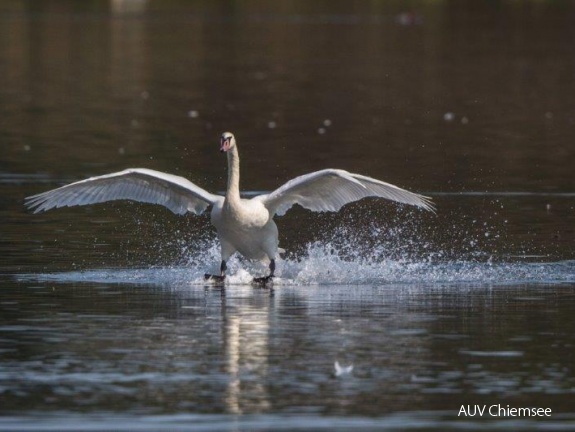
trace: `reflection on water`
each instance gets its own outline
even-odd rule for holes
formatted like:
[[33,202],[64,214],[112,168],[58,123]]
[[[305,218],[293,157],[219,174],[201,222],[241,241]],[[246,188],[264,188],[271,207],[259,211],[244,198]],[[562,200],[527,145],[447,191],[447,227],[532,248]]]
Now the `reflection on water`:
[[[573,173],[575,119],[572,2],[527,1],[465,2],[244,2],[17,0],[0,3],[0,65],[4,66],[0,91],[0,289],[0,430],[110,429],[251,430],[369,430],[483,428],[515,430],[572,428],[575,387],[573,364],[575,213]],[[186,176],[208,190],[219,191],[225,187],[225,163],[217,151],[217,138],[223,130],[235,131],[242,153],[242,190],[271,190],[296,175],[330,166],[362,173],[432,196],[439,210],[436,216],[371,199],[346,207],[339,214],[314,214],[297,208],[278,220],[282,247],[287,249],[274,290],[255,289],[247,283],[262,269],[238,259],[230,263],[232,277],[225,289],[203,285],[202,274],[218,266],[218,249],[207,217],[178,217],[161,208],[123,203],[61,210],[33,216],[23,211],[22,198],[77,179],[138,166]],[[552,408],[551,419],[457,418],[461,404],[496,404]],[[350,374],[336,374],[335,363],[355,366]]]
[[243,394],[249,394],[252,399],[252,405],[248,407],[248,412],[265,412],[269,410],[271,405],[265,383],[270,379],[268,371],[269,345],[267,336],[269,331],[269,308],[262,310],[248,310],[241,317],[235,316],[226,317],[226,329],[225,338],[228,364],[227,369],[230,379],[226,393],[225,403],[228,412],[234,414],[240,414],[244,413],[243,400]]
[[[36,286],[3,284],[11,300],[2,302],[0,333],[3,343],[0,385],[3,389],[3,411],[8,414],[49,410],[84,411],[98,407],[105,411],[128,414],[146,413],[167,416],[177,413],[255,414],[260,413],[323,415],[357,415],[384,417],[387,413],[436,410],[439,417],[430,417],[427,427],[436,427],[443,418],[456,419],[460,404],[502,403],[519,406],[538,400],[539,405],[552,408],[557,417],[571,413],[575,380],[571,369],[573,334],[563,323],[570,322],[575,299],[574,287],[522,285],[493,289],[471,286],[466,288],[423,285],[284,287],[271,291],[236,285],[223,291],[212,287],[190,289],[180,285],[165,289],[124,285],[56,284]],[[354,365],[353,373],[338,377],[334,374],[334,361]]]

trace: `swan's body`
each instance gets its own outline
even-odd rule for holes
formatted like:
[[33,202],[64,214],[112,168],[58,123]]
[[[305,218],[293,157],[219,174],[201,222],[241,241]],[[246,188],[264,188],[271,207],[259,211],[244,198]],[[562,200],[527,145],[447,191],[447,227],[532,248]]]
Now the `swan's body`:
[[142,202],[160,204],[177,214],[193,213],[200,214],[212,205],[211,222],[216,228],[221,245],[221,274],[214,277],[224,279],[227,260],[236,252],[251,260],[270,260],[270,276],[261,280],[266,280],[273,276],[278,252],[278,229],[272,217],[282,215],[296,203],[313,211],[337,211],[345,204],[370,196],[381,197],[433,211],[429,198],[408,191],[372,178],[335,169],[327,169],[296,177],[271,193],[248,199],[241,198],[239,188],[239,156],[234,136],[227,132],[222,135],[220,151],[227,153],[228,165],[228,183],[225,197],[211,194],[184,178],[148,169],[130,169],[77,182],[27,198],[26,205],[36,213],[54,208],[99,203],[113,200],[126,199]]

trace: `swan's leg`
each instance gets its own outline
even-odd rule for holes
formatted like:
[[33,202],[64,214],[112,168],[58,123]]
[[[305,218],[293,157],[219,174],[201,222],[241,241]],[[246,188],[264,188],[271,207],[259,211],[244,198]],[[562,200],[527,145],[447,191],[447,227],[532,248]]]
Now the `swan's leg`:
[[214,275],[207,273],[204,276],[205,280],[212,280],[216,281],[223,282],[225,278],[225,274],[227,267],[226,261],[222,259],[220,267],[220,275]]
[[265,287],[266,283],[272,280],[274,276],[276,266],[275,265],[275,259],[271,259],[269,265],[270,273],[269,275],[264,277],[254,278],[254,283],[261,284]]
[[278,229],[271,218],[262,232],[264,240],[261,246],[263,251],[270,261],[269,266],[270,274],[267,276],[254,279],[254,283],[260,284],[265,287],[267,283],[271,281],[275,275],[276,264],[275,260],[278,254]]
[[220,238],[221,248],[221,256],[220,275],[214,275],[207,273],[205,275],[205,280],[213,280],[219,282],[223,282],[225,279],[225,275],[227,268],[227,261],[236,251],[233,246],[224,240]]
[[270,271],[270,275],[267,277],[270,278],[274,277],[275,269],[276,268],[275,263],[275,259],[271,259],[269,267]]

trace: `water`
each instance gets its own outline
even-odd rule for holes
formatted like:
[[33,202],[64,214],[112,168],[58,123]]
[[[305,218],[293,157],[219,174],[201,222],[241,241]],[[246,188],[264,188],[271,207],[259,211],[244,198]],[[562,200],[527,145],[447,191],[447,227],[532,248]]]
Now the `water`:
[[[0,292],[0,430],[444,430],[448,429],[571,430],[575,427],[574,333],[575,283],[574,84],[572,2],[296,2],[284,3],[250,2],[59,1],[29,2],[16,0],[0,4],[0,62],[5,70],[0,88]],[[225,288],[204,284],[203,273],[218,269],[219,251],[208,217],[179,217],[154,206],[116,203],[30,215],[23,207],[23,198],[74,180],[131,167],[145,167],[182,175],[213,192],[225,188],[225,163],[218,151],[218,135],[226,129],[236,134],[242,159],[242,188],[249,194],[271,190],[297,175],[331,166],[366,174],[433,197],[437,215],[373,200],[348,205],[339,214],[315,214],[296,207],[278,221],[281,246],[286,249],[272,290],[252,287],[251,277],[265,273],[266,267],[233,258]],[[467,405],[551,408],[551,417],[458,416]]]

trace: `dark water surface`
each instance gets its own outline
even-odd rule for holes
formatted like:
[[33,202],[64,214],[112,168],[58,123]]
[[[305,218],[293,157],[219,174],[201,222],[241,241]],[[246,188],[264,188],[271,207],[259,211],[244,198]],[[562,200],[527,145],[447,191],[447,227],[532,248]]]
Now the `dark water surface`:
[[[575,429],[575,109],[574,2],[525,1],[349,2],[22,1],[0,3],[0,291],[0,430],[443,430],[447,429],[570,430]],[[23,198],[72,181],[131,167],[145,167],[182,175],[213,192],[225,188],[225,162],[218,151],[218,135],[228,129],[236,134],[242,159],[242,188],[248,192],[272,190],[296,175],[332,166],[366,174],[433,197],[436,215],[372,199],[349,205],[337,214],[315,214],[297,207],[278,220],[281,244],[286,250],[273,290],[252,288],[250,276],[266,269],[239,259],[230,261],[231,276],[225,289],[203,284],[202,273],[217,270],[218,247],[207,217],[179,217],[160,207],[117,203],[31,215],[23,207]],[[457,416],[467,405],[550,408],[549,417]]]

